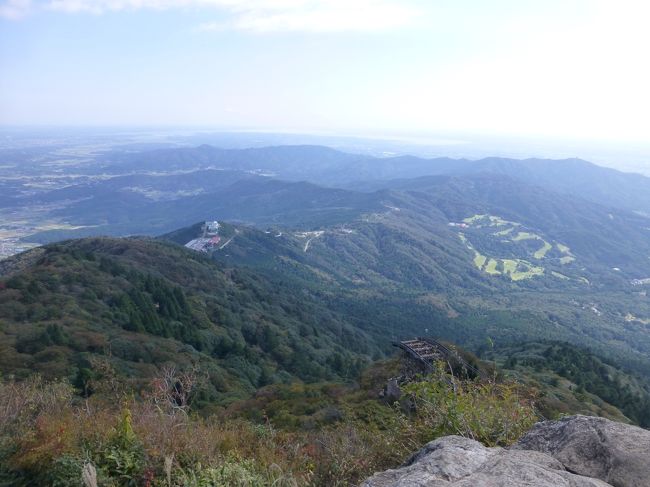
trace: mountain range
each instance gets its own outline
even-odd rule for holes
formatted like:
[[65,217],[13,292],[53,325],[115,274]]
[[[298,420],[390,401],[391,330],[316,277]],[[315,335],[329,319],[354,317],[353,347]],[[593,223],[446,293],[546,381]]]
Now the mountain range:
[[76,228],[39,231],[30,237],[32,241],[45,242],[68,237],[104,234],[116,235],[133,234],[157,235],[202,219],[219,218],[228,221],[261,225],[275,224],[308,227],[330,222],[342,222],[377,207],[386,191],[414,191],[435,183],[437,177],[458,180],[479,178],[486,175],[514,182],[513,198],[530,191],[549,192],[548,200],[560,193],[581,202],[587,201],[605,208],[623,210],[642,216],[650,214],[650,178],[619,172],[576,159],[554,160],[489,158],[476,161],[406,157],[380,158],[344,153],[318,146],[286,146],[251,149],[227,150],[206,146],[196,148],[166,149],[133,153],[111,152],[98,156],[95,162],[76,169],[84,175],[77,176],[62,188],[37,190],[19,178],[10,182],[4,207],[47,207],[49,218],[66,223]]
[[[46,243],[69,237],[90,237],[46,245],[0,263],[2,290],[3,373],[22,375],[36,369],[55,376],[78,376],[94,355],[108,356],[123,373],[138,370],[137,376],[146,376],[151,367],[170,360],[209,364],[212,399],[251,390],[263,383],[299,378],[307,381],[348,377],[370,360],[391,352],[391,340],[430,334],[458,343],[480,353],[488,353],[488,342],[501,349],[532,340],[558,340],[584,346],[639,376],[650,374],[650,305],[647,294],[650,272],[649,178],[617,172],[574,159],[564,161],[488,159],[475,161],[405,157],[372,158],[309,145],[228,151],[202,145],[198,148],[105,154],[84,168],[87,176],[55,190],[15,191],[9,205],[44,205],[49,214],[74,228],[41,231],[29,239]],[[180,247],[204,234],[204,221],[219,220],[219,243],[204,253]],[[158,236],[121,239],[93,236],[131,234]]]

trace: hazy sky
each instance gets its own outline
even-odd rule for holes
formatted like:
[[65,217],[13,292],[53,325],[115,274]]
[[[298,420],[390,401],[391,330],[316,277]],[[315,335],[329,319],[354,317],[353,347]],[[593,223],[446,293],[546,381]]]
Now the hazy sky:
[[402,0],[0,0],[0,124],[201,125],[223,128],[378,133],[464,132],[595,138],[649,141],[650,133],[650,2],[639,0],[511,0]]

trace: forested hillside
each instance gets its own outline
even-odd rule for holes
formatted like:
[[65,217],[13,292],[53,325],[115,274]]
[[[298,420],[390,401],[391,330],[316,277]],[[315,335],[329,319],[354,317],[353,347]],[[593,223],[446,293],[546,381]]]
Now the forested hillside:
[[[296,279],[305,288],[338,291],[327,294],[368,333],[386,329],[392,338],[430,330],[434,334],[476,349],[489,337],[503,343],[532,339],[560,339],[584,345],[616,358],[639,371],[648,371],[650,303],[644,285],[634,281],[650,274],[647,218],[622,211],[617,211],[491,176],[460,179],[445,177],[409,181],[401,190],[382,193],[380,211],[371,211],[343,223],[322,225],[306,229],[275,226],[257,228],[224,226],[232,237],[226,247],[214,250],[211,257],[228,266],[247,266],[274,278]],[[196,236],[201,224],[165,236],[182,245]]]
[[612,406],[617,408],[630,420],[645,427],[650,426],[650,384],[645,377],[632,375],[623,372],[618,364],[593,353],[587,349],[562,342],[544,341],[519,343],[494,349],[483,347],[482,354],[483,358],[493,360],[509,374],[528,384],[534,384],[545,392],[539,404],[551,414],[558,412],[566,413],[580,411],[584,414],[608,415]]
[[267,383],[298,378],[310,380],[352,377],[380,348],[340,314],[330,309],[307,289],[301,290],[278,281],[272,282],[248,270],[225,269],[200,254],[172,245],[145,239],[87,239],[50,245],[2,262],[2,280],[0,284],[1,374],[23,378],[37,372],[48,378],[65,377],[78,384],[91,379],[99,359],[109,362],[120,373],[142,380],[149,377],[163,364],[174,363],[180,366],[199,366],[210,374],[205,400],[223,401],[229,394],[240,395]]
[[[491,275],[482,276],[479,288],[449,278],[450,291],[442,295],[425,276],[408,285],[420,267],[398,267],[417,249],[417,240],[393,247],[389,220],[361,222],[354,231],[364,236],[353,245],[336,240],[357,233],[334,235],[328,245],[347,256],[336,265],[328,261],[329,252],[318,250],[324,235],[283,233],[221,224],[219,230],[230,243],[212,256],[167,242],[145,238],[91,238],[51,244],[3,261],[0,267],[0,405],[7,414],[0,415],[0,481],[16,486],[76,483],[89,460],[96,468],[99,480],[125,486],[151,481],[153,485],[186,485],[193,481],[222,483],[251,482],[255,485],[326,485],[354,483],[378,469],[399,465],[413,449],[442,434],[464,434],[494,445],[509,445],[539,417],[580,412],[646,425],[648,421],[649,387],[643,376],[631,372],[629,356],[626,366],[562,342],[516,343],[532,338],[567,338],[603,346],[607,327],[570,330],[562,309],[567,303],[554,294],[555,315],[531,310],[545,301],[522,292],[516,307],[484,298],[491,289],[517,289],[517,281],[490,282]],[[390,340],[426,334],[459,340],[482,354],[488,364],[460,350],[487,373],[483,382],[451,377],[443,364],[429,376],[416,376],[402,384],[404,394],[418,405],[415,411],[379,397],[389,378],[408,376],[413,365],[403,360],[377,360],[395,352]],[[456,261],[458,277],[473,267],[471,253],[464,265],[462,240],[450,231],[460,250]],[[202,224],[166,236],[180,241],[197,236]],[[368,269],[373,259],[388,264],[389,272]],[[369,276],[363,282],[351,277],[345,265],[354,263],[354,274]],[[550,319],[563,324],[549,332]]]
[[[48,244],[0,262],[0,385],[33,406],[32,413],[7,419],[13,433],[0,439],[0,480],[6,478],[61,479],[82,469],[81,451],[89,444],[101,478],[116,479],[115,455],[135,455],[128,479],[162,478],[160,463],[167,460],[148,433],[164,434],[150,419],[155,415],[183,427],[185,442],[207,437],[221,452],[198,446],[195,458],[178,460],[174,482],[187,483],[187,474],[211,479],[253,478],[260,482],[355,482],[375,468],[394,466],[434,435],[459,432],[448,425],[464,421],[463,435],[479,435],[486,443],[508,444],[538,417],[570,413],[594,414],[646,426],[650,420],[650,302],[647,291],[650,273],[650,220],[619,198],[616,208],[596,203],[539,179],[510,177],[510,161],[482,161],[489,171],[462,170],[463,161],[439,161],[444,174],[385,180],[393,175],[433,174],[430,162],[409,158],[373,160],[310,147],[233,152],[201,148],[198,162],[193,150],[159,151],[138,172],[141,154],[128,154],[100,169],[108,174],[48,191],[24,191],[11,197],[9,213],[19,215],[19,202],[30,202],[63,225],[46,223],[34,240],[45,242],[71,235],[166,233],[160,237],[93,237]],[[403,386],[411,401],[422,401],[415,415],[376,399],[390,377],[407,377],[395,361],[376,362],[394,353],[393,341],[426,335],[448,340],[491,361],[487,382],[454,382],[455,378],[431,376]],[[272,179],[275,164],[312,180],[315,166],[303,164],[305,155],[340,169],[340,178],[368,177],[353,190]],[[35,447],[21,435],[36,424],[75,433],[66,446],[71,455],[22,461]],[[75,425],[91,419],[112,432],[102,439],[90,438]],[[575,161],[566,166],[597,176],[592,167]],[[209,419],[177,423],[190,410]],[[122,403],[135,413],[135,425],[119,410]],[[219,167],[213,155],[223,162],[237,160],[233,166]],[[281,465],[286,473],[276,475],[270,465]],[[293,455],[282,448],[285,444],[297,445]],[[64,441],[40,431],[46,441]],[[228,465],[228,472],[203,465]],[[503,416],[515,418],[504,430]],[[183,452],[166,444],[165,451]]]

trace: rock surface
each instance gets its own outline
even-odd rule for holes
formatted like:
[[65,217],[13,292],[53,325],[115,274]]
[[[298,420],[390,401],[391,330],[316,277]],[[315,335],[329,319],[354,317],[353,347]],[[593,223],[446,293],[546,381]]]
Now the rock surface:
[[384,399],[387,403],[392,404],[400,399],[402,395],[400,387],[396,379],[393,378],[388,381],[383,394]]
[[456,436],[448,436],[432,441],[409,459],[403,467],[376,474],[365,481],[362,487],[487,487],[510,486],[551,487],[650,487],[650,431],[600,418],[581,416],[573,416],[557,421],[548,421],[536,424],[516,445],[508,449],[500,448],[487,448],[473,440]]
[[638,427],[612,421],[603,418],[584,416],[574,416],[555,421],[548,421],[536,424],[512,449],[534,450],[550,454],[564,465],[566,469],[580,475],[599,478],[616,487],[650,486],[650,431]]

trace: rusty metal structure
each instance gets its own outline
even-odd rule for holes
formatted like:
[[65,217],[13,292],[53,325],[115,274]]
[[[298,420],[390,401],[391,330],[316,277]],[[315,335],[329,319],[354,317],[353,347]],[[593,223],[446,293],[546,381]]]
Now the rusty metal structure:
[[436,363],[441,361],[445,362],[451,366],[459,367],[466,372],[467,376],[473,375],[482,379],[486,378],[485,373],[469,363],[456,351],[444,345],[438,341],[430,337],[416,337],[418,338],[397,342],[393,342],[393,345],[401,349],[413,360],[422,366],[425,372],[431,372],[436,368]]

